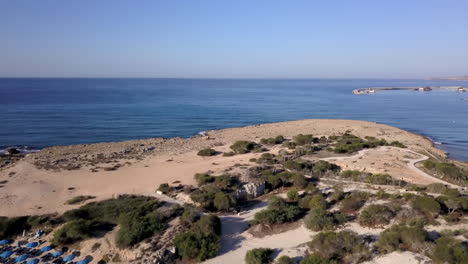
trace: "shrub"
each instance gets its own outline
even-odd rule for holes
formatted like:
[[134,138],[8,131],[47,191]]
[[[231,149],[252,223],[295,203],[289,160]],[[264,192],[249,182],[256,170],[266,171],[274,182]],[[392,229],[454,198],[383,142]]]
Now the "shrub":
[[199,218],[199,214],[198,213],[194,208],[189,207],[187,208],[186,208],[180,218],[181,223],[185,225],[191,225],[196,222]]
[[436,246],[431,256],[435,263],[441,263],[439,264],[448,263],[468,263],[468,253],[466,249],[462,245],[460,242],[453,238],[443,236],[436,240]]
[[359,236],[355,232],[349,231],[341,231],[339,232],[322,232],[316,235],[310,243],[309,241],[309,247],[314,253],[314,255],[327,259],[334,260],[341,263],[357,263],[367,259],[370,257],[369,249],[363,244]]
[[225,157],[231,157],[235,155],[235,153],[231,151],[232,152],[224,152],[222,156]]
[[440,183],[433,183],[426,186],[426,190],[430,193],[442,193],[447,190],[447,188],[444,184]]
[[262,164],[266,164],[270,165],[279,163],[279,161],[277,160],[275,155],[270,153],[263,153],[260,157],[256,159],[256,163]]
[[427,160],[423,162],[423,166],[427,169],[433,171],[442,178],[445,179],[459,183],[464,184],[466,184],[468,180],[468,170],[465,170],[459,167],[452,163],[446,162],[436,162],[431,160]]
[[163,193],[164,194],[166,194],[172,191],[174,189],[167,183],[163,183],[161,184],[160,184],[157,190]]
[[234,187],[235,185],[239,184],[239,182],[238,178],[227,174],[223,174],[225,175],[218,176],[214,178],[214,184],[218,187],[222,189],[226,189],[230,187]]
[[405,145],[402,143],[398,141],[393,141],[388,145],[401,148],[407,148],[406,145]]
[[285,142],[284,142],[282,146],[287,148],[290,149],[295,149],[297,145],[295,145],[297,144],[291,141],[287,141]]
[[223,192],[217,192],[215,195],[213,202],[214,207],[218,210],[221,211],[225,211],[231,208],[236,205],[236,202],[234,198],[229,195],[228,195]]
[[340,211],[344,212],[345,213],[353,213],[357,211],[364,205],[366,200],[369,196],[365,193],[359,192],[354,192],[342,199],[340,206]]
[[280,144],[284,142],[285,140],[286,139],[282,136],[280,135],[273,138],[262,138],[260,141],[261,144],[266,144],[271,145]]
[[292,178],[293,186],[294,186],[301,189],[307,186],[307,181],[304,175],[296,173],[297,174],[293,174]]
[[320,161],[316,161],[313,165],[312,172],[316,175],[320,176],[329,171],[334,172],[341,170],[339,169],[341,168],[337,165],[332,163],[326,162],[328,161],[318,160]]
[[261,146],[254,142],[248,141],[238,141],[229,147],[237,154],[243,154],[251,152],[261,152],[262,150]]
[[72,198],[66,201],[66,204],[71,205],[72,205],[84,202],[84,201],[96,198],[95,196],[85,196],[81,195]]
[[98,224],[99,223],[87,220],[75,220],[67,223],[58,230],[54,232],[53,237],[50,244],[56,245],[67,244],[71,244],[78,241],[92,237],[95,231]]
[[124,248],[135,245],[137,243],[162,231],[167,227],[164,221],[160,215],[154,212],[148,212],[146,208],[141,207],[136,210],[131,211],[120,216],[119,222],[120,228],[116,236],[116,245],[120,248]]
[[300,264],[336,264],[338,263],[334,260],[333,260],[316,255],[308,255],[310,256],[306,256],[303,260],[301,260]]
[[267,209],[261,211],[255,214],[254,218],[257,223],[268,224],[279,224],[287,222],[291,222],[294,221],[301,215],[302,211],[298,206],[294,205],[290,205],[282,199],[275,196],[270,199]]
[[210,183],[212,183],[215,179],[214,177],[206,173],[196,173],[194,176],[195,180],[196,180],[198,185],[201,186]]
[[215,234],[219,236],[221,233],[221,223],[220,218],[215,215],[210,215],[203,215],[197,222],[196,221],[192,227],[192,231],[194,231],[206,233],[211,233]]
[[318,209],[316,208],[325,209],[327,208],[327,203],[323,196],[320,194],[315,194],[317,195],[313,195],[310,200],[308,206],[308,208],[313,209]]
[[245,263],[248,264],[266,264],[271,263],[271,255],[274,251],[268,248],[254,248],[256,249],[249,250],[246,254],[245,259]]
[[313,208],[315,209],[311,209],[305,218],[304,221],[306,227],[314,231],[330,230],[333,229],[334,225],[334,220],[332,216],[330,216],[326,210],[322,208]]
[[313,137],[313,135],[309,134],[306,135],[300,134],[297,135],[293,137],[293,142],[297,144],[295,145],[302,145],[311,144],[315,142],[318,142],[318,139]]
[[289,160],[287,161],[283,164],[286,169],[297,171],[306,171],[311,170],[313,166],[312,162],[300,159],[295,159],[297,160]]
[[394,212],[391,210],[386,206],[384,205],[374,204],[364,208],[359,217],[359,224],[363,226],[372,227],[376,227],[376,226],[380,227],[389,224],[391,219],[395,216]]
[[221,225],[220,220],[217,216],[211,215],[205,215],[192,225],[191,229],[187,232],[178,233],[174,239],[174,244],[177,250],[177,254],[185,260],[191,260],[202,261],[215,256],[221,247],[221,244],[219,236],[221,231]]
[[218,152],[215,150],[211,148],[207,148],[200,150],[197,154],[197,155],[202,156],[213,156],[217,154]]
[[292,189],[287,192],[287,196],[290,201],[298,201],[299,199],[299,194],[297,190],[298,189]]
[[49,217],[45,216],[25,216],[15,217],[9,218],[0,216],[0,238],[6,238],[10,239],[20,234],[24,231],[28,231],[35,227],[46,223],[49,221]]
[[202,261],[214,257],[220,249],[220,241],[219,237],[215,234],[211,233],[199,232],[194,232],[190,231],[177,234],[174,240],[174,244],[177,250],[177,254],[185,260],[191,260]]
[[282,255],[284,256],[282,256],[276,260],[275,264],[293,264],[293,260],[288,256]]
[[433,218],[437,216],[441,209],[440,205],[436,200],[429,196],[417,196],[412,202],[412,208],[430,218]]
[[398,225],[395,225],[389,228],[382,232],[376,244],[377,248],[384,253],[390,253],[397,250],[406,250],[416,252],[420,251],[419,250],[427,239],[427,233],[421,226],[417,225],[411,226],[402,224]]
[[217,193],[222,192],[220,189],[214,186],[210,185],[208,185],[194,191],[190,194],[191,199],[195,202],[200,204],[203,208],[208,209],[213,209],[214,205],[214,200]]

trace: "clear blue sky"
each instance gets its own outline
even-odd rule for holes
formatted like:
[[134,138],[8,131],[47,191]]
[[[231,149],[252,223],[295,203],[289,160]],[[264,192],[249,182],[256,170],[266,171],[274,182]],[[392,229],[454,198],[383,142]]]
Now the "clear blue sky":
[[167,0],[135,1],[101,0],[57,1],[43,0],[11,0],[0,3],[0,77],[132,77],[301,78],[420,78],[432,76],[445,76],[468,75],[468,0],[421,0],[363,1],[357,0],[313,1],[239,0],[233,1],[211,0]]

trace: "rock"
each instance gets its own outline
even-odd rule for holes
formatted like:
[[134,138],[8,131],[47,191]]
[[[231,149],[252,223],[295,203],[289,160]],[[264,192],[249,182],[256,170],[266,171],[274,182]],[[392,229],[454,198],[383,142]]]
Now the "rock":
[[9,155],[13,155],[18,154],[21,152],[19,151],[15,148],[8,148],[6,151],[6,153]]

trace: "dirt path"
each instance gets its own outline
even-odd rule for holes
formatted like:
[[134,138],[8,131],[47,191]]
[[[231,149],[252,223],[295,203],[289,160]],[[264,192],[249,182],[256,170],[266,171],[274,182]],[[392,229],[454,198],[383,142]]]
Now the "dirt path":
[[415,159],[405,158],[404,161],[407,161],[408,168],[414,172],[428,180],[428,181],[433,182],[441,183],[448,186],[455,188],[461,188],[460,186],[447,182],[435,177],[428,174],[416,167],[415,164],[422,161],[429,159],[429,157],[411,150],[407,149],[400,148],[388,146],[380,147],[373,149],[366,149],[358,151],[358,153],[352,156],[342,157],[334,157],[322,158],[321,160],[331,161],[329,160],[337,161],[349,159],[355,159],[363,157],[367,152],[376,151],[382,151],[395,150],[420,157]]

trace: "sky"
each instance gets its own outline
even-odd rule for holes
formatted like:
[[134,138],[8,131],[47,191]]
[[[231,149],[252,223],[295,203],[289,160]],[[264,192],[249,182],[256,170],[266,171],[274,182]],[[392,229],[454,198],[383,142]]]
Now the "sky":
[[0,77],[86,77],[211,78],[419,78],[468,75],[468,0],[395,0],[389,1],[339,0],[319,1],[239,0],[233,1],[211,0],[147,0],[81,0],[77,1],[49,0],[12,0],[0,2]]

